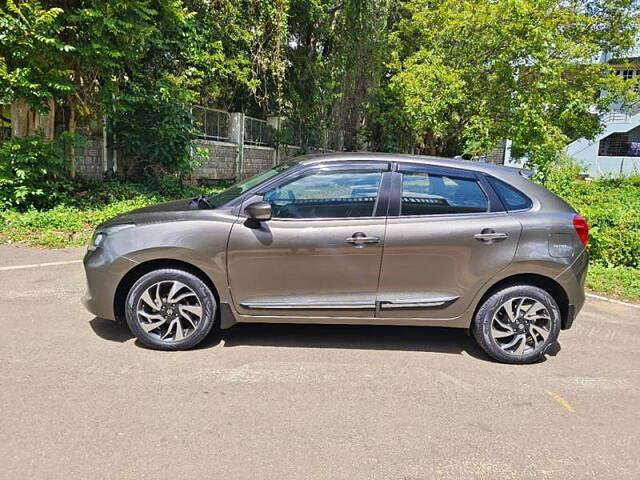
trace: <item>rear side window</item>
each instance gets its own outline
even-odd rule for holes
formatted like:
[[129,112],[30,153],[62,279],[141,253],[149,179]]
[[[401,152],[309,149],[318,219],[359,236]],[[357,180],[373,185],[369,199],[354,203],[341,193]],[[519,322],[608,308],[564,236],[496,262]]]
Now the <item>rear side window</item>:
[[401,216],[407,216],[420,215],[473,213],[486,212],[488,208],[488,199],[484,192],[475,179],[460,178],[422,172],[404,172],[403,179],[401,205]]
[[501,200],[508,211],[529,209],[532,205],[531,201],[528,197],[518,190],[504,182],[493,177],[487,177],[489,182],[496,191]]

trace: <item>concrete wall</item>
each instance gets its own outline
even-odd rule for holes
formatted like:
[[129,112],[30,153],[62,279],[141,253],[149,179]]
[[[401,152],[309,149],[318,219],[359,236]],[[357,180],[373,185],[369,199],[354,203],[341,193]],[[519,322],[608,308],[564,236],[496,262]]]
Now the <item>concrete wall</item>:
[[279,145],[278,159],[277,163],[279,164],[291,158],[301,155],[302,151],[300,147],[291,145]]
[[238,154],[238,145],[230,143],[198,139],[195,145],[206,155],[200,156],[197,151],[195,158],[202,165],[192,173],[191,177],[193,181],[222,180],[233,180],[236,176],[236,162]]
[[80,177],[88,179],[99,179],[103,177],[104,171],[103,162],[104,158],[103,139],[99,136],[90,136],[86,138],[86,144],[84,148],[76,150],[76,174]]
[[244,145],[244,152],[241,176],[242,179],[248,178],[271,168],[275,165],[275,149],[267,147],[248,145]]
[[[194,151],[195,158],[201,165],[189,176],[192,183],[204,183],[222,180],[236,181],[239,153],[239,145],[233,143],[199,139],[195,141],[198,149]],[[274,148],[260,146],[244,145],[242,167],[240,174],[240,179],[245,179],[273,167],[276,161],[280,163],[299,154],[300,148],[293,146],[281,146],[277,157]],[[102,178],[104,174],[103,149],[103,138],[98,136],[89,136],[87,140],[86,148],[76,151],[76,170],[79,177],[89,179]]]

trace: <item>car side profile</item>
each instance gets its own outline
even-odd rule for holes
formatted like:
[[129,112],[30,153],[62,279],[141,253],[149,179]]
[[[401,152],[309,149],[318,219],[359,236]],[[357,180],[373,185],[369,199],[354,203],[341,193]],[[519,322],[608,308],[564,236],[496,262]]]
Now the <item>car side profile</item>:
[[88,289],[84,304],[96,316],[125,322],[142,344],[156,349],[181,350],[196,346],[215,328],[226,329],[238,322],[437,326],[468,329],[484,351],[499,362],[530,363],[541,359],[555,343],[561,330],[570,328],[584,301],[584,284],[587,268],[587,223],[568,204],[514,169],[443,158],[365,153],[303,156],[243,181],[216,195],[171,202],[135,210],[109,220],[97,228],[84,260]]

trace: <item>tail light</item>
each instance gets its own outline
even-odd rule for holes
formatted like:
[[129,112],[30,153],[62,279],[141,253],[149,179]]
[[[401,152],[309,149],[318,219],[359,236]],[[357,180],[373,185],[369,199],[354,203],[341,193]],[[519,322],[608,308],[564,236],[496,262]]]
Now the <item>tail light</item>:
[[576,215],[573,219],[573,225],[575,230],[583,245],[586,246],[588,241],[589,227],[587,223],[585,218],[580,215]]

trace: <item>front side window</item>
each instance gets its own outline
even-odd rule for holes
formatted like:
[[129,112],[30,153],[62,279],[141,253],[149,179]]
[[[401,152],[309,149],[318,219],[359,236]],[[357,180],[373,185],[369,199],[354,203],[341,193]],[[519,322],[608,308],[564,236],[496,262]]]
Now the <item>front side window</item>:
[[274,218],[329,218],[366,217],[374,214],[382,173],[381,171],[372,171],[352,170],[350,171],[317,171],[275,188],[264,195],[264,200],[271,204]]
[[263,183],[295,165],[295,163],[291,162],[289,163],[284,163],[278,166],[260,173],[250,178],[240,182],[217,194],[211,195],[206,197],[207,202],[211,208],[218,208],[234,200],[253,188]]
[[473,213],[486,212],[488,208],[488,198],[475,179],[451,177],[423,172],[404,172],[403,179],[401,205],[401,215],[405,216],[420,215]]

